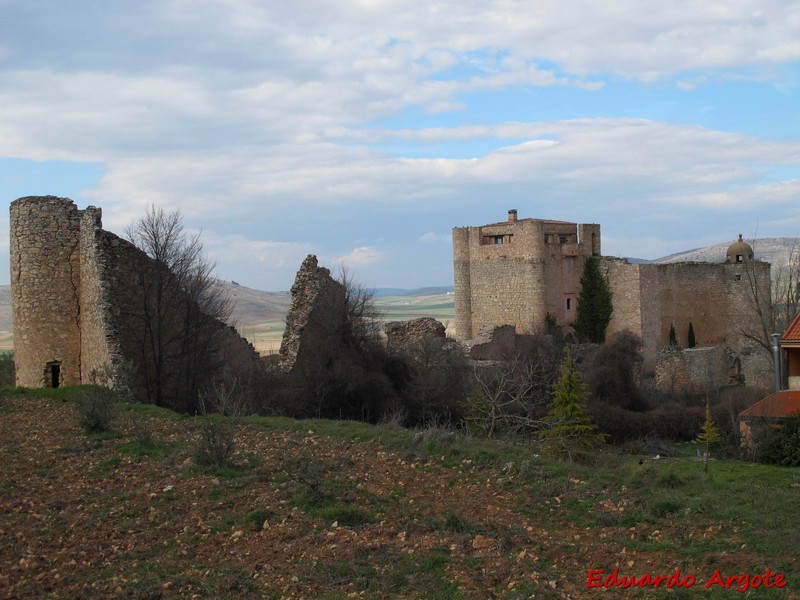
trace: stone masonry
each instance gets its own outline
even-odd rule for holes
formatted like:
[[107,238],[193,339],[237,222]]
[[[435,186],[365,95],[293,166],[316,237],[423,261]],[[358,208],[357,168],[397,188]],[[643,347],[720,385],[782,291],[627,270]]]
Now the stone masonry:
[[302,369],[314,368],[314,363],[325,358],[330,346],[335,343],[335,336],[339,328],[344,326],[347,314],[346,292],[343,285],[334,279],[327,268],[319,267],[317,257],[309,254],[301,265],[291,290],[291,305],[286,318],[286,325],[279,353],[281,368],[284,372],[291,372],[296,366]]
[[655,372],[656,383],[659,388],[670,393],[678,392],[696,394],[707,392],[725,387],[741,385],[743,381],[741,360],[737,354],[725,346],[696,347],[688,349],[667,346],[661,349],[658,356]]
[[423,317],[406,321],[398,321],[386,323],[384,329],[387,339],[387,345],[390,350],[399,348],[417,342],[430,339],[444,339],[446,336],[444,324],[433,318],[429,317]]
[[[571,325],[575,320],[583,266],[588,256],[600,256],[600,226],[534,219],[518,219],[516,210],[511,210],[506,221],[477,227],[455,227],[453,236],[456,336],[465,341],[476,337],[483,328],[512,324],[522,334],[544,329],[546,317],[554,318],[558,325]],[[753,291],[763,298],[770,297],[770,264],[754,260],[748,246],[740,240],[731,246],[726,263],[632,264],[623,259],[602,257],[601,265],[609,280],[613,295],[613,312],[606,336],[628,329],[643,339],[643,371],[653,373],[659,350],[668,344],[670,327],[674,326],[680,342],[686,346],[689,324],[694,328],[697,346],[727,346],[740,355],[746,383],[757,385],[769,385],[771,370],[768,356],[744,332],[757,330],[759,317],[752,309]]]
[[[132,301],[136,293],[137,278],[145,271],[141,266],[153,262],[132,244],[101,228],[102,210],[91,206],[80,211],[70,199],[48,196],[19,198],[10,204],[10,230],[11,280],[15,341],[16,385],[31,387],[51,387],[88,383],[93,371],[124,363],[132,364],[135,369],[140,356],[136,346],[136,328],[140,326]],[[215,325],[220,342],[216,361],[223,362],[251,375],[263,368],[259,357],[251,345],[226,324],[217,321]]]
[[600,254],[600,226],[535,219],[517,219],[516,210],[510,210],[507,221],[476,227],[457,227],[452,230],[454,257],[454,283],[456,311],[456,336],[463,341],[473,338],[483,327],[510,324],[521,334],[534,333],[544,328],[546,318],[550,314],[560,326],[574,323],[583,265],[587,257]]

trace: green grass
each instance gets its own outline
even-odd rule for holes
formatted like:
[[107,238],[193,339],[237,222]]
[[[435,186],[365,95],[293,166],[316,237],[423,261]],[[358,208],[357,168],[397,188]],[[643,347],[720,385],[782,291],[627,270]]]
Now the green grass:
[[[387,449],[427,472],[441,471],[446,481],[490,483],[514,498],[516,513],[538,518],[556,531],[566,523],[595,528],[618,529],[607,540],[636,552],[670,552],[696,564],[707,557],[747,555],[736,569],[756,571],[767,565],[773,570],[793,574],[797,565],[785,562],[796,555],[796,540],[800,539],[800,489],[797,469],[720,459],[711,461],[708,476],[690,446],[682,456],[639,464],[640,457],[601,452],[592,466],[553,461],[537,456],[537,447],[454,435],[428,448],[414,442],[415,431],[351,421],[299,420],[276,417],[250,417],[238,420],[239,425],[335,440],[358,441]],[[409,519],[399,512],[409,491],[397,486],[379,500],[367,493],[346,476],[352,465],[332,454],[325,459],[287,464],[269,476],[274,484],[285,485],[285,501],[321,521],[311,526],[327,527],[336,520],[340,526],[361,527],[389,516]],[[349,572],[368,597],[420,597],[459,598],[456,584],[447,577],[447,566],[453,559],[445,547],[427,555],[392,555],[383,563],[370,563],[366,557],[347,566],[331,558],[324,576],[338,582]],[[131,438],[104,444],[94,475],[104,476],[119,467],[121,454],[148,456]],[[208,472],[225,480],[208,491],[208,498],[227,502],[237,486],[254,485],[250,465],[237,470]],[[482,531],[474,515],[443,511],[430,517],[438,522],[435,530],[470,536]],[[250,505],[227,511],[224,522],[259,526],[271,516],[265,509]],[[120,416],[183,419],[181,415],[152,406],[120,404]],[[53,398],[68,401],[75,398],[73,389],[47,390]],[[157,442],[153,457],[174,453],[177,447]],[[695,590],[688,597],[722,597],[724,593]],[[747,597],[762,598],[781,597],[767,591],[755,590]],[[388,564],[388,570],[376,579],[372,564]],[[9,495],[17,492],[10,483],[0,493]],[[84,446],[63,452],[86,452]],[[654,530],[667,532],[649,537]],[[509,590],[505,597],[517,597]]]

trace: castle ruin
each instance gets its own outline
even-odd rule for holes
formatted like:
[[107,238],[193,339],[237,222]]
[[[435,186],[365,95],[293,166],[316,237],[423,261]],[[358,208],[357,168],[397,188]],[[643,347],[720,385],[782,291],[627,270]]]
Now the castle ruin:
[[[518,333],[532,333],[544,330],[548,319],[560,326],[570,326],[575,322],[581,277],[586,258],[600,255],[602,271],[607,275],[613,295],[613,313],[607,331],[607,336],[628,329],[643,339],[644,372],[655,372],[660,349],[669,344],[670,329],[674,328],[679,344],[688,345],[688,329],[692,326],[697,346],[727,346],[740,355],[744,375],[748,384],[769,385],[772,370],[769,357],[752,339],[752,334],[761,330],[761,317],[753,306],[756,300],[762,303],[770,298],[770,264],[754,259],[752,248],[740,239],[730,246],[725,264],[691,262],[664,264],[633,264],[624,259],[601,256],[600,227],[595,224],[581,224],[517,217],[517,210],[510,210],[506,221],[483,226],[457,227],[453,229],[456,336],[462,340],[472,340],[482,329],[512,324]],[[694,353],[696,357],[711,356],[707,353]],[[692,372],[707,372],[694,366]]]
[[[16,384],[28,387],[57,387],[91,382],[93,374],[107,367],[128,364],[134,367],[134,390],[139,400],[146,400],[147,373],[142,360],[142,306],[133,300],[142,295],[142,283],[160,267],[134,245],[102,229],[102,210],[92,206],[80,211],[71,199],[47,196],[19,198],[10,204],[10,244],[12,303],[15,338]],[[226,324],[213,319],[205,324],[215,341],[213,354],[195,355],[203,359],[191,367],[206,380],[215,375],[222,365],[238,369],[250,378],[262,369],[260,358],[251,345]],[[181,391],[172,389],[164,404],[180,409],[187,409],[174,401]],[[179,327],[176,316],[164,327]],[[187,299],[180,305],[191,308]],[[180,377],[175,377],[174,386],[180,384]]]

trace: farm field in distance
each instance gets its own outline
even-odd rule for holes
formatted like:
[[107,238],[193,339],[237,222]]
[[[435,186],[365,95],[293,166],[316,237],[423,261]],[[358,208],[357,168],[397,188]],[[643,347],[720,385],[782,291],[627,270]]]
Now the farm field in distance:
[[[225,286],[234,302],[234,310],[231,321],[241,335],[250,341],[258,352],[263,355],[278,353],[285,325],[285,317],[289,309],[291,298],[289,292],[265,292],[226,282],[220,282]],[[448,326],[448,335],[452,335],[455,320],[454,297],[452,293],[433,293],[376,296],[376,306],[384,315],[384,322],[406,320],[421,317],[433,317]],[[10,286],[0,286],[0,351],[13,350],[13,337]]]
[[[452,293],[428,294],[417,294],[376,296],[375,301],[376,307],[383,315],[383,322],[401,321],[425,317],[435,318],[447,326],[447,335],[453,335],[455,319],[454,297]],[[251,303],[236,311],[236,326],[239,333],[251,342],[260,354],[265,355],[278,353],[285,325],[285,315],[289,308],[290,298],[287,293],[284,298],[273,299],[273,313],[261,320],[252,312],[248,312],[248,306],[252,308]]]

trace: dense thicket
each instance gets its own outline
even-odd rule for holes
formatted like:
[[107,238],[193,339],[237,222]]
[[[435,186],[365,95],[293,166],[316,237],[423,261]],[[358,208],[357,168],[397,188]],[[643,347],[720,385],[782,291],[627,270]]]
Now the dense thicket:
[[756,434],[755,440],[756,458],[762,462],[795,467],[800,466],[800,413],[784,420],[780,427],[770,427],[764,428]]
[[641,339],[630,331],[626,330],[616,334],[606,343],[594,349],[586,363],[586,378],[593,400],[620,407],[626,410],[641,411],[645,409],[645,401],[644,396],[638,384],[642,361],[641,351],[642,343]]

